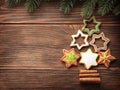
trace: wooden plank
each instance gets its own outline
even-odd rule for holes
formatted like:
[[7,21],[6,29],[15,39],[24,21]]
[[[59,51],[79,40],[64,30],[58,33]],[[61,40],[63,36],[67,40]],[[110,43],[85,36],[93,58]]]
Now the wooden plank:
[[4,0],[0,0],[0,6],[4,5]]
[[[74,8],[70,14],[66,14],[66,15],[62,13],[59,9],[60,3],[60,1],[55,1],[51,2],[42,2],[42,3],[39,9],[35,10],[35,12],[33,13],[28,13],[24,7],[25,6],[20,6],[13,8],[8,8],[3,4],[0,8],[0,23],[35,23],[46,24],[50,23],[59,24],[74,24],[78,23],[78,24],[82,23],[82,19],[83,19],[80,15],[81,8],[79,4],[76,4]],[[100,16],[96,14],[96,12],[93,14],[96,16],[97,20],[107,25],[108,25],[108,24],[113,26],[118,25],[119,25],[120,21],[117,19],[119,18],[117,18],[112,15],[107,15],[103,17]]]
[[[111,49],[112,53],[117,59],[116,61],[112,62],[110,67],[108,70],[104,65],[100,65],[96,67],[92,67],[91,69],[97,69],[100,74],[102,81],[100,85],[90,85],[92,84],[84,85],[79,84],[79,70],[83,70],[84,66],[80,64],[78,67],[74,67],[70,69],[66,69],[64,64],[59,61],[63,54],[61,49],[70,49],[70,43],[72,40],[71,35],[76,34],[77,30],[83,26],[82,19],[80,15],[80,6],[76,5],[72,12],[68,15],[65,15],[59,11],[59,5],[58,1],[54,1],[49,3],[43,2],[40,8],[33,13],[29,13],[25,10],[23,6],[20,6],[16,8],[8,8],[3,5],[4,0],[0,0],[0,90],[10,90],[8,89],[16,90],[20,89],[27,90],[36,90],[34,89],[43,90],[86,90],[90,89],[101,90],[119,90],[120,82],[120,59],[119,61],[120,55],[119,56],[120,47],[119,49],[120,43],[120,25],[119,27],[120,22],[118,18],[109,15],[102,17],[96,14],[95,15],[98,21],[102,22],[101,32],[104,32],[105,34],[111,41],[108,47]],[[89,48],[87,47],[80,51],[84,51]],[[90,46],[91,49],[94,50],[93,47]],[[75,47],[75,49],[79,54],[79,52]]]
[[[70,49],[70,44],[72,40],[71,35],[77,33],[77,29],[75,30],[74,31],[72,27],[71,29],[71,25],[29,25],[1,25],[0,28],[0,67],[4,69],[24,69],[37,68],[35,69],[44,68],[66,68],[63,66],[65,65],[61,63],[59,59],[62,57],[63,53],[62,54],[62,49]],[[119,52],[120,50],[119,45],[120,47],[120,43],[118,43],[120,40],[120,33],[119,31],[120,27],[104,27],[101,29],[101,33],[103,31],[105,34],[111,41],[109,45],[110,50],[111,48],[112,53],[115,57],[119,59],[120,57]],[[119,65],[119,60],[113,63],[111,67],[118,67]],[[88,47],[84,48],[80,51],[84,51],[88,49]],[[75,46],[76,51],[79,53],[79,52]],[[101,68],[105,69],[105,67],[101,66]],[[98,69],[100,68],[96,67],[94,68]],[[92,47],[91,47],[92,49],[94,48]]]
[[28,70],[23,69],[19,70],[15,69],[17,70],[0,70],[0,88],[1,90],[8,89],[22,89],[29,90],[35,89],[44,90],[48,90],[48,89],[52,90],[61,89],[59,90],[70,89],[70,90],[77,89],[94,89],[92,88],[99,90],[103,89],[108,90],[118,90],[120,83],[119,79],[120,73],[113,70],[99,70],[99,73],[100,71],[102,81],[100,85],[90,85],[92,84],[85,85],[81,85],[79,81],[78,76],[79,70],[56,70],[50,69],[52,70],[47,69],[39,70],[34,69],[32,70],[26,69]]

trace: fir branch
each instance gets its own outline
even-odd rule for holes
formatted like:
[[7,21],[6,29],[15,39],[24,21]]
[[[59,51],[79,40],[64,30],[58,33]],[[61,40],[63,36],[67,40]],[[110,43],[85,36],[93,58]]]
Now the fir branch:
[[[79,0],[80,5],[83,5],[81,13],[82,17],[88,18],[92,15],[94,10],[97,5],[98,5],[98,14],[102,15],[102,16],[109,13],[111,11],[116,15],[120,15],[120,4],[119,0]],[[13,7],[16,6],[23,1],[25,1],[25,6],[28,11],[28,12],[32,12],[37,8],[39,7],[42,0],[5,0],[5,4],[9,7]],[[60,5],[60,10],[65,13],[65,14],[70,12],[74,6],[77,1],[78,0],[62,0],[61,4]],[[54,1],[52,0],[44,0],[47,1]]]
[[118,4],[113,11],[114,14],[116,15],[120,15],[120,4]]
[[74,6],[74,5],[76,1],[77,0],[63,0],[60,5],[60,10],[66,14],[70,12]]
[[28,12],[32,12],[37,8],[38,8],[42,0],[26,0],[25,7],[28,11]]
[[100,0],[98,3],[98,14],[102,15],[103,16],[111,11],[113,11],[111,10],[115,7],[114,6],[116,0]]
[[11,7],[17,6],[20,2],[22,0],[5,0],[5,2],[6,6]]
[[87,18],[91,16],[96,5],[98,0],[86,0],[83,4],[82,11],[81,12],[81,16]]

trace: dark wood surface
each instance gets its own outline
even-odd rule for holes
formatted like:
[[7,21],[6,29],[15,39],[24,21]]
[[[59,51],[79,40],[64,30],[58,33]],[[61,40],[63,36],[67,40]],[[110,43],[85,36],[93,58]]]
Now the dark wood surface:
[[[119,19],[111,15],[106,16],[102,17],[98,15],[96,15],[97,20],[101,22],[102,22],[101,31],[105,33],[105,34],[111,41],[108,46],[111,50],[112,55],[116,57],[117,59],[116,61],[112,62],[110,68],[108,69],[103,66],[105,65],[100,65],[96,67],[92,67],[91,69],[97,69],[100,74],[101,78],[102,81],[100,85],[90,85],[92,84],[84,85],[80,84],[78,79],[79,71],[80,69],[84,69],[84,65],[80,65],[77,67],[73,67],[70,69],[66,69],[64,64],[60,62],[60,58],[62,57],[63,53],[62,54],[62,49],[70,49],[70,43],[72,40],[71,36],[72,34],[76,34],[77,30],[83,26],[82,19],[83,18],[79,15],[80,11],[80,8],[77,4],[76,6],[70,14],[71,15],[65,15],[59,11],[59,3],[55,2],[52,2],[48,3],[44,2],[42,6],[33,13],[31,14],[27,13],[25,9],[21,6],[16,8],[13,8],[9,9],[3,5],[0,8],[0,90],[10,90],[8,89],[15,90],[21,89],[28,90],[36,90],[34,89],[43,90],[89,90],[94,90],[92,89],[99,90],[119,90],[120,84],[120,47],[120,23]],[[80,51],[84,51],[90,48],[93,50],[93,47],[87,47],[83,49]],[[80,52],[75,48],[78,53]]]

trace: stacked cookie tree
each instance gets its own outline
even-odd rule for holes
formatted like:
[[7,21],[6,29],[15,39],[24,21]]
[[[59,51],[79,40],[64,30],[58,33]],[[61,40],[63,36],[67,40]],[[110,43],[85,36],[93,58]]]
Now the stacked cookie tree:
[[[92,17],[91,18],[87,20],[83,20],[84,25],[83,26],[81,30],[79,29],[77,33],[78,34],[72,35],[72,39],[73,39],[70,45],[72,47],[77,47],[77,48],[80,52],[80,54],[76,53],[74,49],[75,48],[73,48],[69,50],[63,49],[63,53],[64,55],[60,60],[63,62],[65,62],[67,68],[70,68],[72,66],[77,66],[78,64],[78,60],[80,64],[84,64],[84,66],[87,70],[80,70],[79,78],[80,82],[87,83],[99,83],[101,82],[100,77],[100,75],[97,70],[89,70],[92,66],[97,66],[99,64],[103,64],[108,68],[110,64],[111,60],[112,61],[117,59],[115,57],[111,55],[110,49],[107,48],[107,46],[110,41],[110,39],[108,39],[102,31],[101,33],[99,28],[101,24],[101,22],[97,22],[94,16]],[[98,47],[96,44],[96,39],[102,39],[104,42],[102,47]],[[83,37],[84,39],[84,44],[79,45],[76,41],[76,38],[80,38],[78,37]],[[90,22],[92,22],[96,24],[95,28],[91,30],[87,27],[87,24]],[[94,47],[94,51],[93,52],[90,48],[85,52],[81,52],[81,49],[85,47],[90,46],[90,45]],[[93,39],[89,42],[88,43],[88,38],[92,38]],[[85,34],[86,33],[88,34]]]

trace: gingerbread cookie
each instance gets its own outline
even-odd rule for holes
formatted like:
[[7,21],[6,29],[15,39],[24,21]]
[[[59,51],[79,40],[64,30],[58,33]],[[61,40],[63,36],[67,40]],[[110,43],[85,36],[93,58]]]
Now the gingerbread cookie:
[[99,57],[98,64],[103,64],[108,68],[110,66],[110,62],[116,60],[116,58],[115,57],[111,55],[110,49],[106,50],[108,51],[102,52],[98,52]]
[[[83,20],[84,26],[82,27],[82,31],[85,32],[90,36],[91,36],[95,33],[97,33],[101,30],[99,28],[101,24],[101,22],[96,21],[95,17],[94,16],[92,17],[88,20]],[[90,23],[88,22],[92,22],[96,24],[95,28],[91,30],[88,28],[87,27],[87,23]]]
[[[77,34],[76,35],[72,35],[73,40],[70,45],[71,46],[76,46],[78,49],[79,50],[84,47],[89,45],[88,40],[87,42],[88,36],[88,35],[82,33],[81,30],[78,30]],[[77,43],[76,42],[76,38],[81,37],[79,36],[84,37],[84,44],[80,45]]]
[[80,53],[81,57],[80,63],[84,64],[86,69],[90,69],[91,66],[97,66],[98,65],[96,60],[98,56],[98,54],[97,53],[93,53],[91,49],[89,49],[85,52],[82,52]]
[[77,54],[74,49],[75,48],[73,48],[69,50],[63,49],[63,53],[64,55],[60,60],[63,62],[65,62],[67,68],[70,68],[72,66],[77,66],[78,64],[77,60],[80,58],[80,54]]
[[[100,35],[95,34],[92,36],[92,40],[90,42],[90,46],[91,44],[94,48],[96,53],[97,52],[101,50],[107,50],[107,46],[110,41],[111,40],[106,37],[105,36],[103,32],[99,34]],[[97,47],[97,45],[95,45],[96,39],[99,39],[100,37],[103,41],[104,39],[103,47]]]

